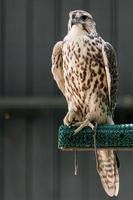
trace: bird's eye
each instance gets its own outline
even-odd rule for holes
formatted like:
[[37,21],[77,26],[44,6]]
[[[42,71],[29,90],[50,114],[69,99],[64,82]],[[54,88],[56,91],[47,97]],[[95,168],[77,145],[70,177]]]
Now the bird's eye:
[[82,21],[86,21],[88,18],[88,16],[86,15],[82,15],[81,18]]
[[75,18],[75,14],[73,14],[72,17],[73,20]]

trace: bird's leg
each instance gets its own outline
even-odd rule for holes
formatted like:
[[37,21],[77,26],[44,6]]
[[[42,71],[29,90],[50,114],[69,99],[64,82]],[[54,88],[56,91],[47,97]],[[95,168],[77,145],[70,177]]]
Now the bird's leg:
[[74,135],[75,135],[79,133],[82,129],[86,127],[90,127],[90,128],[94,129],[94,125],[91,123],[89,119],[86,119],[86,120],[82,122],[78,122],[74,123],[75,126],[79,126],[76,130],[75,128]]
[[69,126],[74,123],[74,122],[76,118],[76,112],[74,110],[70,110],[70,112],[69,110],[65,117],[63,121],[64,121],[64,125]]

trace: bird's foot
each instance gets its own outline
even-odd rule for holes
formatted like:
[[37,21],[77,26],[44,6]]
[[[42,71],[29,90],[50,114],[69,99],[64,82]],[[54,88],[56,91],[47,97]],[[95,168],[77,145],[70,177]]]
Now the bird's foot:
[[74,122],[76,118],[76,112],[73,110],[70,111],[69,110],[65,117],[63,121],[64,121],[64,125],[69,126],[71,126]]
[[82,122],[78,122],[74,123],[74,126],[80,126],[78,128],[74,130],[74,135],[78,134],[83,128],[88,127],[90,127],[93,131],[95,129],[95,125],[94,127],[93,123],[89,122],[91,121],[87,119],[86,120]]

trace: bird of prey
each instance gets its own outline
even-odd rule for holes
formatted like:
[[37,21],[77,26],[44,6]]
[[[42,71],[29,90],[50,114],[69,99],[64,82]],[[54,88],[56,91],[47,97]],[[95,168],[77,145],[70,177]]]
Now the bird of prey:
[[[117,64],[115,51],[111,44],[103,40],[101,36],[97,33],[96,28],[96,24],[91,14],[85,11],[79,10],[69,12],[68,30],[67,34],[63,40],[56,43],[53,49],[52,58],[52,73],[55,80],[59,88],[65,97],[68,105],[68,111],[64,119],[64,124],[68,126],[75,124],[77,127],[75,131],[75,134],[79,133],[85,127],[90,127],[93,129],[95,128],[95,124],[113,124],[113,115],[116,103],[117,83]],[[119,181],[118,164],[116,155],[113,150],[97,149],[96,151],[97,163],[97,167],[101,180],[104,189],[109,196],[117,196],[119,189]]]

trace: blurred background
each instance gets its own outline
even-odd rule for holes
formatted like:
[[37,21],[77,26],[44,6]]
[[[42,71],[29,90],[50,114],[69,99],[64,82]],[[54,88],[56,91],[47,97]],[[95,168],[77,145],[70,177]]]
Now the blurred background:
[[[119,88],[118,105],[115,114],[115,123],[133,123],[133,117],[133,26],[132,22],[133,14],[133,0],[71,0],[0,0],[0,200],[67,200],[110,199],[105,193],[102,188],[99,177],[96,171],[95,162],[95,157],[93,152],[83,152],[79,153],[79,175],[74,177],[74,156],[73,152],[61,152],[57,147],[57,137],[58,129],[67,110],[65,99],[59,91],[51,75],[51,54],[53,46],[58,40],[62,40],[67,32],[67,23],[69,11],[77,9],[83,9],[90,12],[93,16],[97,24],[97,31],[105,40],[110,42],[116,48],[119,65]],[[130,200],[133,195],[133,152],[118,152],[121,163],[120,174],[120,192],[118,197],[113,199]]]

